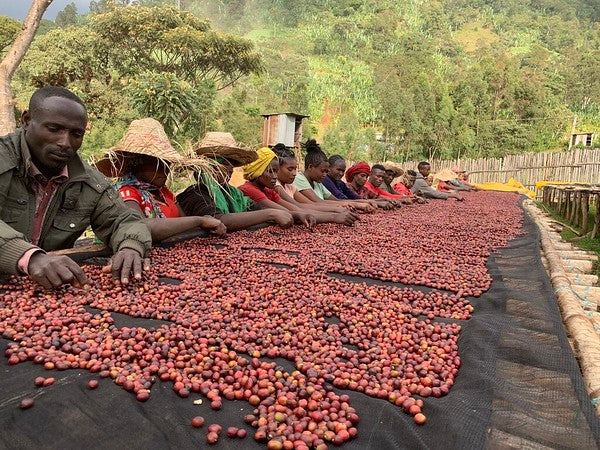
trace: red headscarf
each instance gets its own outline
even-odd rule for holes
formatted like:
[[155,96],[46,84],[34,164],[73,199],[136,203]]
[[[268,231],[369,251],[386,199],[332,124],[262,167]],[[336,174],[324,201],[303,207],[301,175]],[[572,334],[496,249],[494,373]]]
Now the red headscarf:
[[354,165],[347,169],[345,173],[345,177],[348,182],[352,182],[353,179],[356,174],[363,173],[370,174],[371,170],[369,165],[367,163],[363,162],[358,162],[360,163],[355,163]]

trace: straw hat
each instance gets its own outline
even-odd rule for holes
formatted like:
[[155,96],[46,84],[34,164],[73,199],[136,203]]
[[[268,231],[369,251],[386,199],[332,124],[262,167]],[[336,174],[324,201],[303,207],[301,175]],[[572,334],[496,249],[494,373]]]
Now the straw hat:
[[449,169],[444,169],[434,174],[433,175],[434,179],[442,181],[447,181],[457,179],[457,175],[453,170]]
[[132,121],[120,141],[106,152],[104,157],[95,163],[96,168],[105,175],[112,178],[119,178],[124,176],[130,171],[132,162],[136,160],[136,155],[144,155],[154,157],[163,161],[168,165],[177,164],[184,165],[188,160],[179,154],[172,146],[162,126],[157,120],[149,118]]
[[237,162],[239,166],[245,165],[255,161],[258,157],[256,151],[239,146],[231,133],[223,132],[207,132],[201,141],[199,142],[194,151],[197,155],[202,156],[210,157],[214,158],[219,156]]
[[383,165],[386,171],[393,171],[394,173],[394,178],[400,176],[404,174],[404,170],[396,163],[392,162],[385,162],[381,165]]

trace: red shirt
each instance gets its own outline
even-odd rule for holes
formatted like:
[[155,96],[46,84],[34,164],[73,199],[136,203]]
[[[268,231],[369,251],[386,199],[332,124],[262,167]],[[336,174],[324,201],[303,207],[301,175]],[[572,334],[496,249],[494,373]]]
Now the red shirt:
[[399,193],[408,196],[412,195],[412,193],[403,183],[399,182],[393,186],[393,189]]
[[32,188],[35,195],[35,210],[32,231],[32,236],[31,241],[35,246],[39,242],[44,220],[51,201],[57,191],[59,186],[68,180],[68,170],[66,164],[59,174],[48,180],[32,162],[30,166],[30,172],[33,178]]
[[443,181],[439,181],[437,188],[440,191],[445,192],[449,192],[450,190],[448,187],[448,183]]
[[367,181],[364,186],[364,187],[373,192],[381,197],[388,198],[393,198],[400,199],[406,197],[403,195],[399,195],[391,194],[381,189],[374,186],[369,182],[371,181]]
[[267,199],[277,203],[281,200],[281,196],[275,191],[269,188],[265,188],[261,189],[252,183],[248,181],[239,187],[239,189],[249,198],[256,203],[258,203]]
[[[174,218],[180,216],[179,210],[177,206],[174,194],[165,186],[164,186],[157,191],[161,195],[158,197],[150,193],[163,214],[168,218]],[[132,186],[123,186],[119,189],[119,193],[124,201],[134,201],[139,205],[146,218],[156,217],[153,204],[145,200],[138,189]],[[158,199],[162,196],[162,200]]]

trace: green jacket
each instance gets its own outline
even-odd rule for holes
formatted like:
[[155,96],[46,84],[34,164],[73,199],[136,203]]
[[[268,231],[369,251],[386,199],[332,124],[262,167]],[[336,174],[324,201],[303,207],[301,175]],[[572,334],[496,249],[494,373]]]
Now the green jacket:
[[[69,178],[64,184],[60,185],[51,202],[45,217],[38,247],[48,251],[70,248],[90,224],[96,236],[115,252],[123,248],[135,249],[143,256],[147,254],[151,246],[151,237],[150,232],[141,215],[127,207],[109,181],[101,174],[76,156],[68,164]],[[27,250],[36,247],[30,243],[35,209],[35,198],[32,188],[33,181],[29,171],[31,158],[23,130],[18,130],[0,138],[0,272],[16,274],[18,261]]]

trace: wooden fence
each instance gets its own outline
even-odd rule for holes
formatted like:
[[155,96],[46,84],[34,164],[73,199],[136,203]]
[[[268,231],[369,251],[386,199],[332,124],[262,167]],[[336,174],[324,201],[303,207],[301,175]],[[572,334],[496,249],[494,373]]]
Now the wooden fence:
[[[469,180],[478,183],[488,181],[506,182],[509,178],[513,178],[531,189],[535,190],[535,182],[543,180],[562,181],[578,183],[600,183],[600,148],[594,149],[579,149],[561,152],[528,153],[517,155],[512,155],[501,158],[462,159],[454,160],[431,160],[432,171],[458,166],[470,174]],[[419,161],[408,161],[401,164],[406,168],[411,168],[415,170]]]

